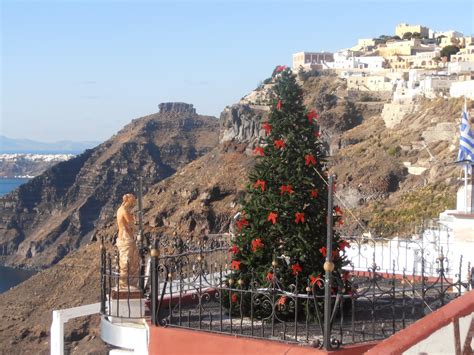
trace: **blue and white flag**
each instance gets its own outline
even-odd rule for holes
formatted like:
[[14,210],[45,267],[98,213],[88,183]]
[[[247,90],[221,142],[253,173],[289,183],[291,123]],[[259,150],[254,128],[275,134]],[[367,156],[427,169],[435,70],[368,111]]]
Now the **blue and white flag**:
[[465,108],[462,113],[461,125],[460,128],[461,132],[460,137],[460,144],[458,156],[456,161],[469,161],[474,165],[474,135],[470,128],[467,111]]

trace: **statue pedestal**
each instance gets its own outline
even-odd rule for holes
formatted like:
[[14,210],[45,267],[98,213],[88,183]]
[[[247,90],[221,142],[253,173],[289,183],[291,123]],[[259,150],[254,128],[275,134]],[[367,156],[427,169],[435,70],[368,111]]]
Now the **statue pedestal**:
[[140,289],[136,287],[130,286],[130,288],[122,288],[118,289],[114,288],[111,291],[111,299],[113,300],[134,299],[139,299],[144,298],[143,291]]
[[113,323],[136,322],[141,322],[145,316],[145,313],[147,309],[145,303],[146,299],[145,299],[142,291],[137,288],[130,288],[130,292],[126,289],[112,290],[111,294],[107,295],[106,306],[109,317],[109,321]]

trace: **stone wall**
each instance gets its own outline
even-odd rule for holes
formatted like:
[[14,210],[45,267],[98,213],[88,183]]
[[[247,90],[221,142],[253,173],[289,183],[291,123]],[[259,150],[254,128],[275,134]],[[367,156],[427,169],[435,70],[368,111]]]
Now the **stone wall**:
[[391,128],[400,123],[405,116],[406,115],[415,111],[416,105],[411,104],[393,103],[388,103],[384,105],[382,113],[382,119],[384,120],[386,128]]

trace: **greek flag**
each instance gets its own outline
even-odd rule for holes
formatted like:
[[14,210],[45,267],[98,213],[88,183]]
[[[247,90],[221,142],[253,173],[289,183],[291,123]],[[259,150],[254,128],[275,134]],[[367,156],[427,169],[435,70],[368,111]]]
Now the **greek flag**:
[[457,161],[470,161],[471,164],[474,164],[474,135],[470,128],[467,111],[468,110],[464,109],[462,115],[461,123],[460,130],[461,128],[459,153],[458,154]]

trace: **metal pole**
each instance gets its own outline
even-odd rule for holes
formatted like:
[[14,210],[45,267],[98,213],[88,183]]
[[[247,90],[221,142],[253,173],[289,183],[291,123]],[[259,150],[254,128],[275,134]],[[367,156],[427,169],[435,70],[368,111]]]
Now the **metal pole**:
[[466,163],[464,166],[464,190],[465,208],[464,210],[466,214],[468,211],[468,194],[467,189],[468,183],[467,185],[468,177],[468,166]]
[[151,276],[150,274],[151,282],[151,319],[154,326],[158,325],[158,289],[158,269],[157,271],[158,265],[158,252],[157,248],[156,243],[153,243],[153,246],[150,252],[151,262]]
[[[464,194],[465,204],[464,209],[465,213],[468,213],[468,201],[467,203],[468,195],[467,190],[468,170],[468,163],[465,163],[464,166]],[[464,97],[463,116],[464,118],[464,112],[467,116],[468,115],[467,106],[467,99],[468,98]],[[461,133],[461,139],[462,137],[462,131]],[[469,120],[469,117],[466,118]],[[462,124],[461,127],[462,129]]]
[[101,306],[100,310],[101,314],[105,314],[106,294],[106,253],[104,243],[104,239],[105,238],[101,237],[101,243],[100,250],[101,254],[100,265],[100,271],[101,293]]
[[143,193],[142,178],[141,175],[138,179],[139,186],[138,187],[138,207],[139,211],[138,215],[139,219],[139,233],[138,238],[140,254],[140,264],[139,285],[140,289],[144,291],[144,287],[145,283],[144,284],[145,261],[145,256],[143,250],[144,245],[143,226]]
[[138,199],[139,219],[139,237],[140,235],[139,241],[139,245],[141,249],[143,246],[143,190],[142,177],[140,176],[138,180],[139,184],[138,189]]
[[332,252],[333,230],[333,191],[334,177],[330,174],[328,182],[328,199],[327,222],[327,233],[326,256],[326,261],[324,265],[325,275],[325,285],[324,308],[324,334],[323,345],[326,350],[331,350],[331,326],[330,322],[331,314],[331,274],[334,269],[334,265],[332,262]]

